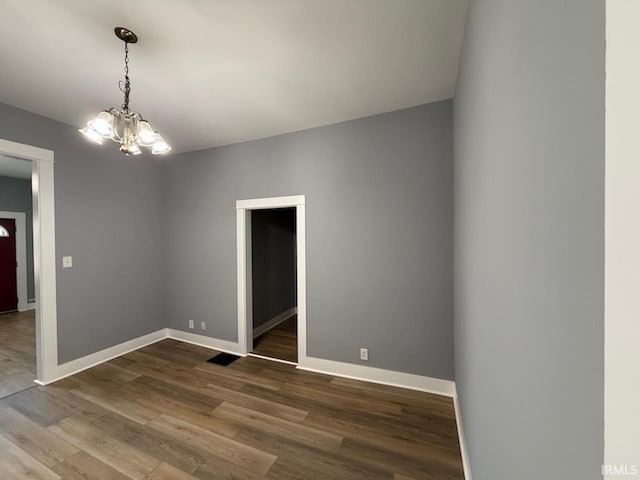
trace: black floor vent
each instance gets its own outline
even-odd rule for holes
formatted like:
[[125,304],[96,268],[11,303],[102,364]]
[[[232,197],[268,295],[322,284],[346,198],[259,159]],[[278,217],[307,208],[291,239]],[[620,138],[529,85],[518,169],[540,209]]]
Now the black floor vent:
[[227,353],[221,353],[207,360],[207,362],[213,363],[218,365],[227,366],[236,360],[240,358],[239,356]]

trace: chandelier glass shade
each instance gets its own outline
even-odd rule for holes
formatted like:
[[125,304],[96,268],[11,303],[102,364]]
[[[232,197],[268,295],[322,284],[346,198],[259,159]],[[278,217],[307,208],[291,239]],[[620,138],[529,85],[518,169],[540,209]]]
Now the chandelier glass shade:
[[142,151],[140,147],[149,148],[152,154],[162,154],[171,150],[170,146],[166,143],[158,132],[153,129],[148,121],[144,120],[141,114],[132,111],[129,107],[129,100],[131,89],[131,84],[129,76],[128,44],[137,42],[137,36],[129,30],[123,27],[115,27],[115,35],[125,42],[125,80],[120,82],[120,88],[124,94],[124,102],[119,109],[114,107],[102,111],[92,120],[87,123],[86,127],[78,130],[88,139],[102,145],[104,139],[110,139],[120,144],[120,151],[127,155],[139,155]]

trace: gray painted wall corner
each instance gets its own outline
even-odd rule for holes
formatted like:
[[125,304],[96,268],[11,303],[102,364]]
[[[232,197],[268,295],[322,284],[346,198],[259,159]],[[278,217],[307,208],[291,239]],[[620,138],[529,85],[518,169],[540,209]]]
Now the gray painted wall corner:
[[[63,363],[163,328],[166,324],[162,302],[164,267],[162,246],[165,224],[160,206],[162,199],[160,176],[162,168],[148,157],[128,158],[119,153],[115,144],[100,147],[86,142],[77,132],[77,128],[0,103],[0,138],[53,150],[55,155],[55,183],[57,283],[59,361]],[[61,269],[62,255],[73,255],[73,269]]]
[[187,319],[207,320],[207,335],[237,342],[236,253],[235,201],[242,199],[304,194],[306,198],[307,244],[307,303],[308,355],[359,364],[359,347],[370,348],[370,366],[448,379],[453,379],[453,295],[452,260],[453,227],[452,102],[445,101],[256,141],[178,155],[165,165],[167,236],[167,309],[170,327],[186,331]]
[[479,0],[471,2],[454,107],[455,157],[455,324],[456,379],[473,478],[482,480],[559,478],[581,480],[602,478],[600,467],[603,457],[604,167],[604,2],[600,0],[573,0],[562,2],[519,0],[515,2]]

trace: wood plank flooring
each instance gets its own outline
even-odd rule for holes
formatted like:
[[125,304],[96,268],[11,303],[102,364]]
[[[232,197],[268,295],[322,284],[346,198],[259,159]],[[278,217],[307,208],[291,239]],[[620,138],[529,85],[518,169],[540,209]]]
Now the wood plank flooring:
[[33,387],[0,400],[0,478],[22,479],[205,480],[215,479],[270,480],[306,479],[310,480],[363,479],[373,480],[464,479],[451,398],[296,370],[294,366],[248,357],[224,367],[206,362],[213,351],[172,340],[164,340],[45,387]]
[[255,339],[253,353],[255,353],[269,357],[293,362],[297,362],[297,315],[295,315]]
[[0,398],[33,386],[36,375],[35,326],[35,310],[24,312],[17,312],[0,315]]

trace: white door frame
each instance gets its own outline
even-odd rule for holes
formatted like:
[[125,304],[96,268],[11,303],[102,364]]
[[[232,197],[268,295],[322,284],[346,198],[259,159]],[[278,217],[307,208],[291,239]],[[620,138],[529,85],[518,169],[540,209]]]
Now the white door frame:
[[26,213],[14,211],[0,211],[0,218],[13,219],[16,225],[15,243],[17,264],[16,272],[17,290],[18,303],[17,308],[20,313],[29,309],[28,304],[27,271],[27,264]]
[[55,379],[58,366],[57,320],[56,285],[54,184],[54,151],[6,140],[0,139],[0,154],[8,155],[32,161],[33,223],[34,255],[34,267],[36,318],[37,383],[44,384]]
[[240,200],[236,202],[237,236],[237,268],[238,312],[238,338],[239,354],[245,356],[249,353],[249,349],[253,342],[253,331],[248,326],[250,322],[253,326],[252,311],[252,300],[251,251],[247,239],[251,232],[251,210],[296,207],[297,283],[297,321],[298,361],[306,357],[306,252],[305,221],[305,195],[290,196]]

